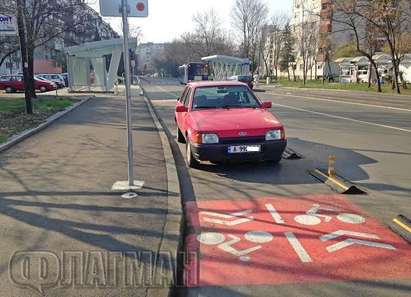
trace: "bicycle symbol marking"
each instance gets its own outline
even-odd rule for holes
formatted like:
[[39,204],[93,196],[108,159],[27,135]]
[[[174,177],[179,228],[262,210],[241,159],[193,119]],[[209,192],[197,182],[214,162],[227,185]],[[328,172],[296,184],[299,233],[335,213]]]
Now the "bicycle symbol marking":
[[[304,225],[312,226],[319,225],[322,221],[326,222],[330,222],[333,218],[331,216],[319,213],[319,211],[324,211],[336,213],[339,211],[337,209],[331,208],[322,207],[318,204],[313,204],[312,208],[307,211],[306,214],[300,215],[295,216],[294,220],[298,223]],[[357,214],[349,213],[339,213],[336,217],[340,222],[351,224],[360,224],[365,223],[365,218]]]

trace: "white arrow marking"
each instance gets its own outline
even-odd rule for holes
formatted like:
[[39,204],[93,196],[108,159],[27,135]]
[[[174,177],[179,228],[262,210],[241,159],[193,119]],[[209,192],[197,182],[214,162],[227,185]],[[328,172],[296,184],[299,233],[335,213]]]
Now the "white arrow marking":
[[204,221],[228,226],[232,226],[247,222],[248,222],[254,219],[252,216],[248,217],[242,218],[241,217],[250,213],[251,213],[252,210],[247,210],[243,211],[229,214],[225,214],[210,212],[199,212],[203,215],[205,215],[213,217],[218,217],[224,219],[231,220],[233,221],[228,221],[219,219],[215,219],[207,217],[204,217]]
[[363,233],[351,231],[343,230],[339,230],[322,236],[320,238],[321,241],[326,241],[337,238],[341,236],[346,235],[360,237],[374,239],[379,239],[379,236],[375,235],[376,234]]
[[296,253],[299,257],[302,262],[305,263],[312,262],[312,260],[310,256],[301,244],[300,242],[292,232],[285,232],[284,234]]
[[337,243],[333,245],[327,247],[327,251],[330,253],[335,252],[339,250],[355,244],[363,245],[371,247],[382,248],[392,250],[396,250],[396,248],[390,244],[380,243],[368,241],[356,239],[349,238],[345,240]]
[[265,206],[268,211],[271,215],[276,224],[283,224],[285,223],[281,216],[277,211],[272,204],[265,204]]

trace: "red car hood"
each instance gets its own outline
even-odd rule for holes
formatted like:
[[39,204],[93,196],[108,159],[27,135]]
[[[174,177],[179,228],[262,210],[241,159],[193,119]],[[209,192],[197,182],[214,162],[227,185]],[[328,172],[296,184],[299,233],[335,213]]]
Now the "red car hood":
[[190,114],[197,127],[197,130],[201,132],[216,132],[221,137],[238,137],[240,132],[246,132],[248,136],[257,136],[264,135],[268,130],[283,127],[277,118],[268,111],[263,109],[243,108],[234,108],[232,109],[226,109],[193,111]]

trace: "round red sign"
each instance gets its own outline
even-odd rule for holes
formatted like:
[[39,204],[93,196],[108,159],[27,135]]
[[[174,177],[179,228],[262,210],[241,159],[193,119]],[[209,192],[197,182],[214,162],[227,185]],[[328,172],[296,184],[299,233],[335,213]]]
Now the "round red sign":
[[141,12],[145,10],[145,4],[142,2],[138,2],[136,6],[138,12],[139,11]]

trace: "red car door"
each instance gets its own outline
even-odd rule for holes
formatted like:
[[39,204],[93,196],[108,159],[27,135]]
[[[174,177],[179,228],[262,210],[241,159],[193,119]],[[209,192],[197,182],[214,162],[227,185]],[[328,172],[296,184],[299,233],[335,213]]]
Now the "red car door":
[[180,128],[184,135],[187,131],[189,127],[188,126],[187,120],[188,112],[192,91],[191,87],[188,87],[184,98],[183,99],[182,104],[187,110],[187,112],[181,112],[180,115],[181,116],[180,121],[181,128]]
[[[184,121],[186,114],[186,112],[175,112],[177,124],[179,128],[183,133],[185,132],[185,128]],[[177,100],[176,108],[178,107],[185,106],[185,101],[187,96],[190,92],[189,93],[190,89],[189,87],[186,87],[178,101]]]
[[16,76],[14,77],[13,78],[13,84],[15,89],[19,91],[23,91],[25,90],[25,86],[23,76]]

